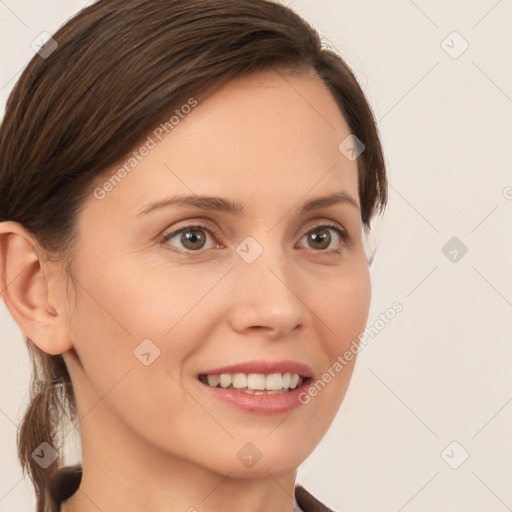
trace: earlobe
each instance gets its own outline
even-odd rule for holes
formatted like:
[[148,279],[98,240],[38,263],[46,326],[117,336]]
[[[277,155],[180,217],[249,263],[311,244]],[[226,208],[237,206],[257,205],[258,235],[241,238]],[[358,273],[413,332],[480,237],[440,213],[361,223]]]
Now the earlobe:
[[1,296],[14,319],[23,331],[40,349],[49,354],[60,354],[72,348],[68,331],[64,322],[64,316],[59,313],[57,305],[53,304],[49,292],[49,283],[45,274],[45,261],[42,257],[44,253],[33,236],[17,222],[7,221],[0,223],[0,284]]

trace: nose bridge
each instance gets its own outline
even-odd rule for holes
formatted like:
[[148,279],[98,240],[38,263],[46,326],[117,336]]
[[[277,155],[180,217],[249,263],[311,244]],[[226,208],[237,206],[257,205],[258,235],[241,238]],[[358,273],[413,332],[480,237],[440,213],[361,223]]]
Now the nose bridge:
[[241,330],[251,327],[266,327],[283,335],[292,330],[303,321],[304,310],[305,306],[298,296],[296,289],[300,287],[299,279],[294,277],[293,267],[280,243],[275,240],[272,234],[262,232],[254,236],[247,236],[235,249],[238,256],[235,270],[236,288],[230,308],[232,312],[232,320],[235,328]]

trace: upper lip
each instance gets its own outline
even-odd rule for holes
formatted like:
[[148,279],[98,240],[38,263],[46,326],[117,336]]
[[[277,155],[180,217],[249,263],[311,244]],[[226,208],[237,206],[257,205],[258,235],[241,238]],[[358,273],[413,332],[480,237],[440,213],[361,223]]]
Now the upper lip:
[[252,373],[266,374],[279,373],[294,373],[307,378],[312,377],[312,371],[310,367],[305,364],[295,361],[290,360],[280,361],[253,360],[253,361],[242,362],[228,366],[220,367],[203,371],[198,375],[213,375],[241,373],[249,374]]

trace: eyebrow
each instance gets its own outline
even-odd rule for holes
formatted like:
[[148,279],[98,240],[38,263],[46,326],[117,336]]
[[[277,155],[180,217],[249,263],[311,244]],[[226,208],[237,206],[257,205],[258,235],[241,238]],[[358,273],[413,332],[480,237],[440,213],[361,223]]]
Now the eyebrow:
[[[185,196],[173,196],[148,205],[135,217],[140,217],[153,211],[172,206],[186,206],[195,207],[204,210],[227,213],[240,216],[246,215],[246,211],[243,203],[234,201],[219,197],[199,195],[189,195]],[[360,206],[351,196],[344,192],[339,192],[334,194],[315,197],[302,205],[300,212],[304,213],[338,204],[347,204],[359,210]]]

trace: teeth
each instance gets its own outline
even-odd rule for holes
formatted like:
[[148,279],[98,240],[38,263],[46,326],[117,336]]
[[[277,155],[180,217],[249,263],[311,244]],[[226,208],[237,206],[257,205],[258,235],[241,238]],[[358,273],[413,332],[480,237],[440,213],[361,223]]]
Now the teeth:
[[265,383],[265,389],[268,390],[279,390],[283,388],[284,387],[282,384],[283,379],[281,375],[282,374],[276,373],[278,374],[271,374],[266,376]]
[[220,380],[220,376],[218,375],[208,375],[207,377],[207,381],[209,385],[215,387],[219,384]]
[[241,373],[236,373],[238,374],[234,374],[232,384],[234,388],[246,388],[248,379],[246,374]]
[[227,374],[215,375],[201,376],[201,380],[211,386],[216,387],[236,389],[249,394],[277,394],[286,391],[290,389],[294,389],[302,384],[304,379],[297,374],[289,373],[282,374],[278,373],[270,374],[269,375],[252,373],[253,374],[236,373],[234,374]]
[[232,376],[229,374],[221,374],[220,377],[220,384],[222,388],[227,388],[232,382]]
[[249,389],[260,390],[265,390],[266,380],[265,375],[263,374],[249,374],[247,378],[247,386]]

